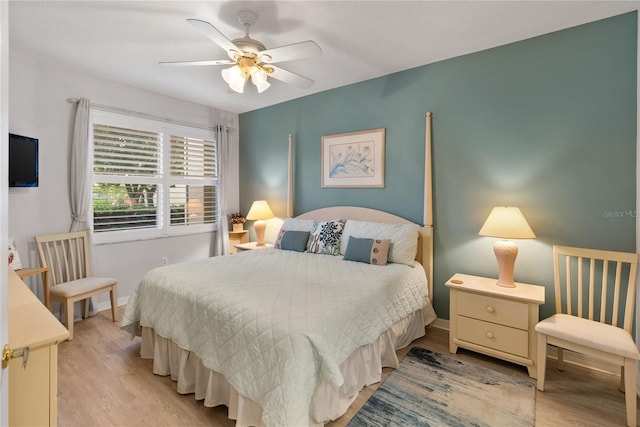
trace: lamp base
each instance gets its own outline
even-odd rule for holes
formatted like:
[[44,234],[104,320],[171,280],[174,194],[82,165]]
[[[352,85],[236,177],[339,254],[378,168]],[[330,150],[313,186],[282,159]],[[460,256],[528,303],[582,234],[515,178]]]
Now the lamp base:
[[256,246],[264,246],[265,244],[264,238],[266,225],[266,222],[262,220],[257,220],[254,224],[254,230],[256,234],[256,239],[257,241]]
[[498,286],[512,288],[516,287],[514,280],[514,270],[515,260],[518,253],[518,248],[516,244],[508,240],[500,240],[494,244],[494,253],[498,262],[499,272],[499,277],[496,283]]
[[507,288],[515,288],[516,286],[515,282],[510,283],[502,282],[499,279],[497,282],[496,280],[496,285]]

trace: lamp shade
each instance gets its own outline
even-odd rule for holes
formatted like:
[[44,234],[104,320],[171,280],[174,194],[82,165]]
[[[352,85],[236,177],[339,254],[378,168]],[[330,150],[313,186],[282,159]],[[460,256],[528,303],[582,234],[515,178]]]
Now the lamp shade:
[[507,239],[528,239],[535,238],[536,236],[524,217],[519,208],[515,207],[494,207],[479,232],[479,235]]
[[271,209],[268,204],[265,200],[260,200],[258,201],[254,201],[248,213],[246,218],[249,220],[262,220],[269,219],[275,217]]
[[246,80],[246,78],[242,70],[237,64],[229,68],[221,70],[222,77],[232,90],[239,93],[243,93]]
[[267,80],[267,73],[262,69],[254,66],[252,69],[251,74],[252,83],[257,87],[258,93],[261,93],[269,88],[271,84]]

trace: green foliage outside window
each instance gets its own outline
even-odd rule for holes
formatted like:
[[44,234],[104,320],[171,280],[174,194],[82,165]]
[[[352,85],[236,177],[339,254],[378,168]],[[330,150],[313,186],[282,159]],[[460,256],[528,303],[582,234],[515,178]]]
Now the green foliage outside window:
[[[126,184],[102,184],[95,184],[93,194],[94,230],[98,232],[121,229],[142,228],[152,228],[157,226],[157,210],[155,202],[156,185]],[[177,225],[186,223],[186,207],[184,203],[170,205],[171,225]]]

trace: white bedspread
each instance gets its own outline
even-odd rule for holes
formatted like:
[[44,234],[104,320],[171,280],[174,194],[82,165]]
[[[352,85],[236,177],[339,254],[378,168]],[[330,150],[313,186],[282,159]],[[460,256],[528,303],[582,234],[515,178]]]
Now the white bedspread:
[[383,267],[347,261],[335,256],[303,253],[272,249],[263,249],[158,268],[147,273],[129,302],[121,326],[129,331],[138,326],[153,327],[158,334],[175,342],[179,347],[194,352],[206,367],[223,374],[239,393],[259,403],[263,408],[263,422],[268,426],[299,426],[308,424],[309,406],[316,384],[322,379],[338,387],[343,381],[339,366],[356,348],[373,341],[385,330],[398,321],[424,306],[427,295],[426,273],[419,264],[412,268],[402,264],[389,264]]

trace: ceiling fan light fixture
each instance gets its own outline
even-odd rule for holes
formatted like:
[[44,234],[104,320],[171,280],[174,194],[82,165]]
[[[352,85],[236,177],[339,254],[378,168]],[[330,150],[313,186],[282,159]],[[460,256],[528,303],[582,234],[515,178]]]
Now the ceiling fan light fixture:
[[268,89],[271,86],[270,83],[265,80],[264,82],[257,84],[258,83],[254,83],[258,91],[258,93],[261,93]]
[[222,71],[222,76],[231,89],[242,94],[247,80],[251,77],[253,82],[260,94],[271,86],[267,76],[272,73],[272,78],[297,86],[303,89],[308,89],[314,82],[310,79],[272,64],[321,55],[322,51],[316,43],[310,40],[269,49],[261,42],[250,37],[249,31],[251,26],[258,17],[254,12],[243,10],[237,13],[238,20],[245,29],[245,36],[231,40],[211,23],[197,19],[187,19],[188,22],[212,41],[225,50],[229,59],[193,61],[162,62],[163,64],[200,66],[207,65],[233,65],[229,68]]
[[221,70],[222,77],[232,90],[239,93],[243,93],[246,80],[245,75],[242,70],[237,64],[229,68]]
[[267,80],[267,72],[259,66],[254,66],[251,72],[251,76],[252,82],[256,87],[259,93],[261,93],[268,89],[271,85]]

